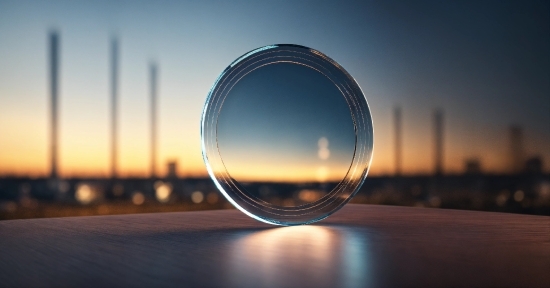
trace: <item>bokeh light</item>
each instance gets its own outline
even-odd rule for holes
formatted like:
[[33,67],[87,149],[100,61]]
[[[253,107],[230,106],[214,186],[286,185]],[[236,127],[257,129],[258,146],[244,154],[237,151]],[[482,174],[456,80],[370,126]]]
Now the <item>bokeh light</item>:
[[155,195],[158,201],[162,203],[165,203],[169,201],[172,193],[172,186],[168,183],[164,183],[159,181],[158,184],[159,185],[155,184]]
[[204,199],[204,194],[200,191],[196,191],[192,193],[191,198],[192,202],[196,204],[202,203]]
[[133,204],[138,205],[142,205],[145,201],[145,196],[139,191],[135,191],[132,195],[131,199]]

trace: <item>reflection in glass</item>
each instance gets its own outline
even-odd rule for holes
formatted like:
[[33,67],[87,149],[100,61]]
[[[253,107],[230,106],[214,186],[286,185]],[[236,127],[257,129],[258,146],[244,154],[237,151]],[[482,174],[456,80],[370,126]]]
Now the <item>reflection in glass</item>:
[[[355,133],[349,107],[334,84],[327,78],[316,70],[293,63],[274,63],[259,68],[241,79],[232,89],[225,101],[219,115],[217,133],[218,146],[224,165],[231,177],[240,183],[253,196],[266,202],[284,206],[295,206],[313,202],[319,199],[332,189],[338,182],[344,178],[353,157],[355,142]],[[332,158],[330,154],[328,139],[331,139]]]
[[236,60],[219,78],[210,92],[203,115],[202,130],[203,152],[209,173],[224,195],[229,201],[248,215],[265,222],[286,225],[295,225],[313,222],[325,218],[346,203],[359,188],[367,174],[372,152],[372,122],[366,101],[357,83],[335,62],[316,50],[294,45],[265,46],[253,51]]

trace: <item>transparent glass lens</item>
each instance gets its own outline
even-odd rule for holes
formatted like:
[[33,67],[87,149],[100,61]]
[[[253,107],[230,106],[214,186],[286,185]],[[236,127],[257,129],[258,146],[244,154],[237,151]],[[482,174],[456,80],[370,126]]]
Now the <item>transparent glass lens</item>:
[[203,156],[210,175],[224,196],[239,209],[255,219],[273,224],[294,225],[309,223],[323,219],[343,206],[357,191],[366,177],[372,154],[372,121],[366,100],[354,79],[338,64],[320,52],[306,47],[293,45],[272,45],[253,50],[234,61],[219,77],[210,92],[203,112],[202,127]]

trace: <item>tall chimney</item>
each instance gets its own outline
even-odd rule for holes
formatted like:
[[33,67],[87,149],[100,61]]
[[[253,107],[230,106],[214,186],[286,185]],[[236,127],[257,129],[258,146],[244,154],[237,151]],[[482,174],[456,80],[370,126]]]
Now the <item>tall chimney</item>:
[[509,127],[510,139],[510,173],[520,173],[523,166],[523,129],[519,126],[513,125]]
[[155,63],[151,63],[150,67],[151,103],[151,178],[156,178],[156,160],[157,132],[156,127],[157,117],[156,113],[157,99],[157,68]]
[[112,38],[111,41],[111,177],[116,179],[118,175],[117,166],[118,153],[117,148],[117,123],[118,85],[118,42],[116,38]]
[[443,173],[443,128],[444,130],[443,123],[443,113],[441,110],[437,109],[434,114],[434,134],[435,138],[434,147],[434,171],[436,175],[442,175]]
[[400,176],[402,172],[402,126],[401,107],[397,106],[394,109],[394,115],[395,143],[395,176]]
[[59,36],[57,31],[51,31],[49,36],[50,48],[49,54],[50,62],[50,83],[51,105],[51,117],[50,154],[51,159],[50,178],[54,179],[58,179],[58,103],[59,61]]

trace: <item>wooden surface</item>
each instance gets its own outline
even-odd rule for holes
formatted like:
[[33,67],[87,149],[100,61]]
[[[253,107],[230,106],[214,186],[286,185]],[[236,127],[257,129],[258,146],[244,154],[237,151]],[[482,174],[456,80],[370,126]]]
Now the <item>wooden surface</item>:
[[274,286],[279,287],[481,287],[488,286],[509,287],[550,287],[550,217],[450,210],[362,205],[347,205],[340,211],[316,225],[293,227],[277,227],[257,222],[236,210],[125,215],[0,221],[0,286],[11,287],[53,286],[86,287],[160,287],[164,286],[183,287],[195,286],[244,287]]

